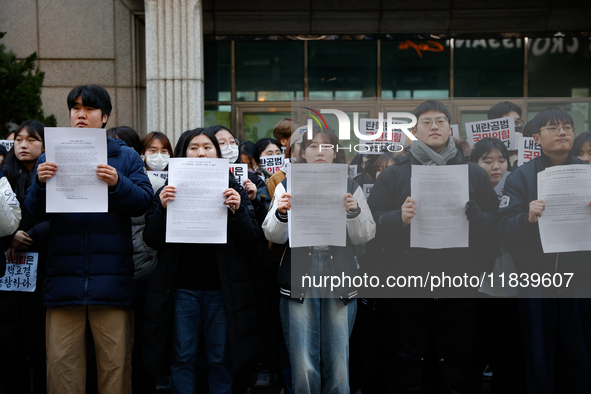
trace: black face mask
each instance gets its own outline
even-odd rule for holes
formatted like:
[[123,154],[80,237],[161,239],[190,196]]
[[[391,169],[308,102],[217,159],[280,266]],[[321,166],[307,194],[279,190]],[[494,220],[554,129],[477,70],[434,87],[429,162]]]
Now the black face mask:
[[515,128],[515,132],[523,133],[523,127],[521,126],[516,126]]

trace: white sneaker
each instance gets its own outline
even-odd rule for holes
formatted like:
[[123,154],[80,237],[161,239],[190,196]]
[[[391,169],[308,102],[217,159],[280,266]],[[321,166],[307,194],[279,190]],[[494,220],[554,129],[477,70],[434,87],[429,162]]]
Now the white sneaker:
[[268,370],[264,370],[259,373],[258,378],[254,386],[256,388],[267,388],[271,386],[271,375],[269,371]]

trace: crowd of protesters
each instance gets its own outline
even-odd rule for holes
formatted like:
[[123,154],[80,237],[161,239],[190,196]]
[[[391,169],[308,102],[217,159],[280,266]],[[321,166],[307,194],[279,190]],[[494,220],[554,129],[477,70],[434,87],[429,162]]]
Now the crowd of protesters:
[[[397,153],[358,154],[350,164],[357,164],[357,177],[348,179],[342,207],[346,222],[346,246],[289,247],[291,196],[287,191],[287,161],[272,174],[260,164],[265,157],[284,155],[292,163],[348,163],[332,129],[302,126],[287,118],[277,123],[272,138],[239,142],[233,132],[223,125],[187,130],[174,142],[161,132],[150,132],[142,139],[137,131],[123,125],[106,130],[108,164],[97,166],[96,176],[108,185],[108,213],[47,213],[45,184],[59,172],[59,166],[45,160],[43,123],[26,121],[13,132],[14,147],[0,153],[0,256],[0,277],[21,252],[38,252],[37,289],[33,292],[0,291],[0,393],[157,393],[159,386],[175,393],[245,393],[277,383],[285,393],[481,393],[483,376],[491,377],[492,393],[591,393],[591,286],[583,271],[591,252],[543,253],[538,224],[545,207],[537,192],[537,173],[553,166],[591,163],[591,133],[585,131],[576,137],[573,118],[557,106],[544,109],[523,127],[521,107],[506,101],[491,107],[487,118],[514,117],[517,137],[533,137],[543,150],[540,156],[518,167],[515,152],[498,139],[486,137],[472,146],[451,137],[451,113],[440,101],[428,100],[415,108],[414,140]],[[157,174],[167,171],[170,158],[223,158],[248,166],[248,176],[240,184],[230,172],[223,198],[228,209],[227,243],[167,243],[167,206],[176,199],[177,188]],[[360,298],[354,288],[341,286],[337,297],[326,298],[318,288],[302,286],[293,276],[333,274],[335,265],[347,275],[366,273],[405,275],[429,274],[474,275],[492,271],[500,265],[517,273],[575,272],[572,287],[556,289],[520,288],[520,295],[469,288],[461,292],[442,291],[427,297]],[[469,247],[430,249],[410,247],[410,231],[417,209],[411,191],[411,166],[467,165],[470,196],[463,209],[469,223]],[[109,93],[97,85],[75,87],[66,98],[71,127],[106,128],[112,108]],[[363,185],[374,185],[368,198]]]

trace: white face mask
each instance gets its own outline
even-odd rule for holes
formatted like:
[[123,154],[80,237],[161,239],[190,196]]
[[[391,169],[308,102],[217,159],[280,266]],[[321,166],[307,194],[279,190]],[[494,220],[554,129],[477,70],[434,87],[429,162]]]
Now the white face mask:
[[234,145],[227,145],[221,148],[222,157],[225,158],[229,159],[230,164],[231,164],[235,163],[238,158],[238,153],[239,151],[238,146]]
[[151,154],[147,155],[145,160],[148,167],[155,171],[163,171],[167,166],[169,162],[170,155],[163,154],[159,153],[154,153],[156,154]]

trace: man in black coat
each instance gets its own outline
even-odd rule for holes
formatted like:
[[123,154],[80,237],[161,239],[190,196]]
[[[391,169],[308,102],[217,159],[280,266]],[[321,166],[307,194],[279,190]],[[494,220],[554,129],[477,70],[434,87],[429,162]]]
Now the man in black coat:
[[[467,161],[455,147],[451,134],[449,111],[441,102],[430,100],[419,105],[413,112],[417,119],[417,124],[412,130],[417,139],[413,142],[409,155],[395,158],[396,164],[386,169],[377,179],[368,202],[378,226],[378,242],[390,258],[382,264],[390,274],[401,275],[438,275],[477,275],[493,253],[486,253],[494,248],[489,241],[493,239],[497,224],[496,215],[498,200],[485,171],[475,164]],[[436,357],[442,369],[443,384],[450,393],[473,393],[472,354],[473,350],[475,299],[441,299],[432,297],[477,297],[477,288],[452,289],[446,288],[436,294],[426,290],[407,288],[388,295],[395,297],[406,297],[387,300],[391,338],[391,385],[394,392],[417,393],[421,392],[422,370],[429,342],[436,341]],[[466,214],[469,221],[469,248],[430,249],[410,247],[410,227],[416,212],[415,201],[411,196],[410,185],[411,165],[469,165],[469,200],[466,204]],[[431,299],[415,299],[425,297]]]
[[518,168],[507,179],[499,209],[499,231],[512,256],[521,284],[526,284],[524,279],[539,275],[561,275],[565,284],[568,278],[565,273],[573,273],[569,285],[560,288],[541,286],[520,287],[520,295],[527,298],[519,299],[520,320],[524,343],[527,389],[528,393],[591,393],[591,291],[588,274],[591,252],[587,251],[560,253],[544,253],[538,226],[538,218],[542,216],[545,209],[544,201],[538,198],[537,180],[538,174],[548,168],[559,165],[587,164],[570,154],[574,137],[574,123],[572,118],[565,110],[555,107],[550,107],[536,115],[527,125],[534,131],[533,138],[542,148],[542,155]]

